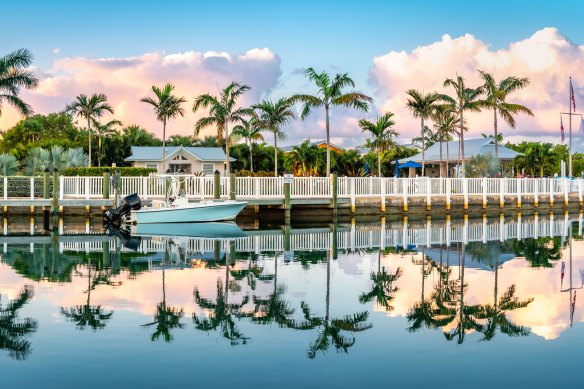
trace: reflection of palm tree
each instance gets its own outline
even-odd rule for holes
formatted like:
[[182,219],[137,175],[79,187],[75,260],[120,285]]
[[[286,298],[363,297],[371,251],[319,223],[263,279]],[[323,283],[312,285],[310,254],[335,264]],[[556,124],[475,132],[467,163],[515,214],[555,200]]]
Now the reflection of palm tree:
[[17,298],[4,306],[0,304],[0,349],[8,350],[10,357],[19,360],[23,360],[27,358],[31,351],[30,346],[30,342],[25,338],[30,334],[37,330],[37,321],[31,318],[26,318],[19,321],[18,314],[18,310],[24,306],[34,295],[32,286],[25,286],[20,292]]
[[[419,330],[424,325],[429,328],[437,328],[448,323],[442,323],[442,320],[435,320],[434,315],[438,312],[434,312],[434,308],[431,301],[425,301],[425,279],[427,275],[431,274],[433,266],[433,264],[426,270],[426,255],[424,251],[422,251],[422,259],[421,263],[422,267],[421,272],[422,276],[421,295],[421,300],[414,305],[409,311],[407,315],[408,321],[414,321],[413,325],[407,329],[413,332]],[[419,261],[414,260],[414,263],[418,263]]]
[[359,298],[359,302],[363,304],[368,303],[374,300],[388,312],[394,309],[390,304],[394,298],[393,294],[399,290],[393,284],[402,274],[402,270],[398,267],[394,273],[388,273],[384,267],[380,269],[380,263],[381,251],[378,254],[378,271],[371,273],[370,277],[373,284],[370,290],[366,293],[362,293]]
[[296,328],[307,329],[318,327],[322,327],[316,340],[310,345],[307,353],[309,358],[315,358],[317,351],[325,352],[329,348],[332,342],[338,352],[347,352],[349,348],[355,344],[355,338],[343,335],[343,332],[360,332],[372,328],[372,324],[367,323],[368,315],[367,310],[350,315],[346,315],[340,318],[330,318],[329,310],[330,306],[330,255],[327,258],[327,279],[326,302],[326,309],[324,317],[316,317],[312,316],[310,309],[306,303],[302,301],[301,306],[305,320],[304,325],[296,326]]
[[232,345],[238,345],[240,340],[244,345],[249,338],[243,335],[236,326],[233,316],[237,318],[244,316],[241,309],[248,303],[249,299],[247,295],[243,298],[241,304],[229,304],[227,299],[228,289],[227,284],[224,292],[222,280],[217,280],[217,298],[215,302],[205,298],[201,297],[200,292],[196,286],[194,293],[195,301],[201,308],[212,311],[208,318],[200,318],[193,314],[193,318],[196,328],[208,332],[220,329],[223,337],[230,340]]
[[561,257],[560,250],[561,246],[559,238],[547,238],[530,239],[532,238],[515,241],[514,250],[516,254],[524,256],[526,260],[530,262],[532,267],[553,267],[553,263],[549,261],[558,261]]
[[483,340],[490,340],[495,336],[497,328],[503,333],[509,336],[527,336],[531,333],[528,328],[514,324],[506,316],[506,312],[512,310],[523,308],[529,305],[534,300],[531,298],[521,302],[515,295],[515,285],[511,285],[498,302],[496,295],[494,305],[487,304],[479,306],[479,312],[476,318],[483,319],[487,319],[487,323],[478,327],[477,330],[484,334]]
[[270,274],[263,274],[264,267],[258,266],[256,259],[250,258],[248,267],[247,269],[233,270],[230,271],[230,274],[235,280],[240,281],[245,278],[249,287],[253,290],[256,290],[257,280],[264,281],[269,281],[274,279],[274,275]]
[[91,295],[91,291],[96,287],[92,285],[91,268],[91,262],[88,262],[87,269],[88,267],[88,279],[87,300],[85,305],[79,305],[68,308],[68,309],[61,307],[61,314],[65,316],[66,319],[72,322],[75,322],[78,329],[83,330],[87,327],[91,328],[94,331],[105,328],[107,319],[108,321],[113,314],[113,311],[109,312],[102,311],[101,305],[91,305],[90,301]]
[[162,335],[165,342],[169,343],[173,341],[173,337],[170,330],[177,328],[181,329],[185,326],[180,321],[184,313],[183,308],[170,307],[166,305],[165,282],[165,271],[163,268],[162,273],[162,282],[163,300],[157,306],[153,321],[143,325],[145,327],[156,326],[156,330],[152,335],[150,340],[155,341]]

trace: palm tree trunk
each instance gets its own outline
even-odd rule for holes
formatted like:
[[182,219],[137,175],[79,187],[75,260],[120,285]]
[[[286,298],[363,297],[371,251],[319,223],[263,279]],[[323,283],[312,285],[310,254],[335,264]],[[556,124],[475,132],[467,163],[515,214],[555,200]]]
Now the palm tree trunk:
[[102,142],[101,135],[99,135],[98,140],[98,166],[101,167],[102,151]]
[[465,161],[464,144],[464,140],[463,115],[463,111],[461,108],[460,115],[461,122],[460,125],[460,134],[461,140],[460,145],[461,149],[462,165],[462,177],[465,177],[466,170],[465,169]]
[[498,158],[498,137],[497,118],[497,109],[495,106],[494,111],[494,127],[495,145],[495,157]]
[[249,143],[250,161],[250,170],[253,174],[253,157],[252,150],[253,144],[251,138],[249,138]]
[[225,174],[226,178],[230,176],[230,170],[229,151],[229,136],[228,125],[228,121],[225,121],[225,136],[226,156]]
[[165,134],[166,122],[166,118],[164,118],[163,121],[163,130],[162,149],[162,171],[163,175],[166,171],[165,166],[165,156],[166,158],[165,151],[165,142],[166,138]]
[[327,168],[327,177],[331,176],[330,175],[331,170],[330,161],[330,135],[329,114],[329,109],[328,105],[325,105],[326,119],[326,142],[327,148],[326,152]]
[[92,165],[92,149],[91,134],[90,119],[88,116],[87,120],[88,128],[88,152],[89,156],[88,161],[88,167],[91,167]]
[[424,119],[422,115],[421,120],[421,130],[422,150],[422,165],[421,176],[424,176],[425,174],[425,146],[424,127]]
[[274,176],[277,177],[278,175],[277,171],[278,171],[277,149],[277,135],[275,130],[274,133]]

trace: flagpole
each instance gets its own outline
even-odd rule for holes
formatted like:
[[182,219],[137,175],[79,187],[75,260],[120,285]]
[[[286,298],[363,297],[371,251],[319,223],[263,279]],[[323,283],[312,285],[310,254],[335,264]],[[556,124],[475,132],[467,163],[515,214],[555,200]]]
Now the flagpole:
[[571,75],[569,78],[569,84],[570,82],[569,89],[569,176],[571,179],[573,175],[572,164],[572,92],[573,94]]

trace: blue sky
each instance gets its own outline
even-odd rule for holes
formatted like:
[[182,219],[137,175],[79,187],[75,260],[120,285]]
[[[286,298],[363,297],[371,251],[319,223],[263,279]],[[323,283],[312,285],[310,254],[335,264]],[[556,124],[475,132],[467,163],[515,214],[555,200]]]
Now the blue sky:
[[[402,52],[407,54],[403,72],[417,63],[416,49],[440,45],[439,57],[455,49],[457,53],[449,63],[451,73],[462,71],[456,65],[465,53],[463,36],[470,33],[473,37],[466,44],[474,47],[473,55],[477,56],[471,66],[482,66],[480,51],[483,45],[492,57],[497,57],[499,51],[512,58],[514,54],[508,46],[530,39],[548,48],[564,38],[576,53],[584,40],[584,31],[581,27],[584,2],[567,0],[561,2],[541,1],[369,1],[174,1],[29,1],[25,2],[0,0],[3,16],[3,30],[11,32],[0,37],[0,53],[6,53],[21,47],[29,48],[35,56],[35,66],[49,78],[63,73],[72,80],[76,72],[74,66],[90,66],[90,62],[111,58],[139,57],[147,53],[166,55],[190,52],[225,52],[235,57],[256,48],[266,48],[275,55],[275,70],[258,66],[255,77],[243,72],[252,81],[261,80],[264,71],[273,76],[256,97],[278,97],[296,92],[307,85],[299,70],[309,66],[333,72],[348,72],[357,84],[357,89],[376,95],[375,111],[403,109],[403,102],[387,102],[387,95],[403,93],[405,89],[392,90],[392,85],[400,71],[391,68],[391,62]],[[100,88],[108,94],[112,86],[91,84],[77,80],[66,83],[70,93],[61,94],[51,105],[46,101],[56,93],[45,85],[36,92],[45,99],[33,95],[33,104],[38,104],[40,112],[54,109],[72,99],[74,93],[94,93],[83,88]],[[574,63],[574,70],[557,71],[557,77],[578,76],[574,54],[567,55],[562,51],[559,55]],[[427,80],[418,84],[416,74],[409,74],[408,88],[437,88]],[[536,125],[540,133],[556,131],[556,118]],[[402,134],[412,135],[414,123],[403,116]],[[229,79],[229,73],[219,77],[220,70],[214,69],[207,77],[217,75],[216,84]],[[546,34],[543,39],[533,34],[551,26],[555,32]],[[530,48],[534,62],[543,60],[537,56],[546,51]],[[83,64],[69,62],[64,66],[64,59],[84,58]],[[8,125],[13,118],[0,119],[0,128]],[[236,62],[228,71],[238,76]],[[374,65],[375,60],[386,56],[384,64]],[[455,42],[444,42],[444,33],[453,38]],[[523,71],[523,67],[514,66],[509,71]],[[191,86],[184,94],[196,93]],[[546,91],[558,87],[545,85]],[[558,67],[553,64],[548,64],[550,70]],[[534,80],[540,75],[536,68]],[[526,65],[533,61],[524,59]]]

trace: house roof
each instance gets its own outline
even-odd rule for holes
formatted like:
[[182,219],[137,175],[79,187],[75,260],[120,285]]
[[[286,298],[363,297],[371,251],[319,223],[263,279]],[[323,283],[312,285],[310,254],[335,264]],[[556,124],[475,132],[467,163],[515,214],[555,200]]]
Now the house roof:
[[[481,138],[477,139],[469,139],[464,141],[465,157],[465,161],[477,155],[482,154],[495,153],[494,147],[494,140],[491,138]],[[442,142],[442,161],[448,160],[454,161],[458,159],[459,141]],[[436,162],[440,161],[440,143],[436,143],[424,151],[426,163],[431,162]],[[504,160],[511,160],[521,154],[504,146],[499,144],[498,149],[499,159]],[[422,152],[413,156],[397,160],[401,164],[409,161],[422,162]]]
[[[172,146],[167,146],[165,152],[166,150],[165,160],[172,159],[178,152],[182,150],[199,160],[207,162],[225,161],[226,157],[224,150],[219,147],[194,147]],[[125,161],[162,161],[162,147],[156,146],[131,146],[131,156],[127,157]],[[230,161],[235,161],[235,158],[230,157]]]

